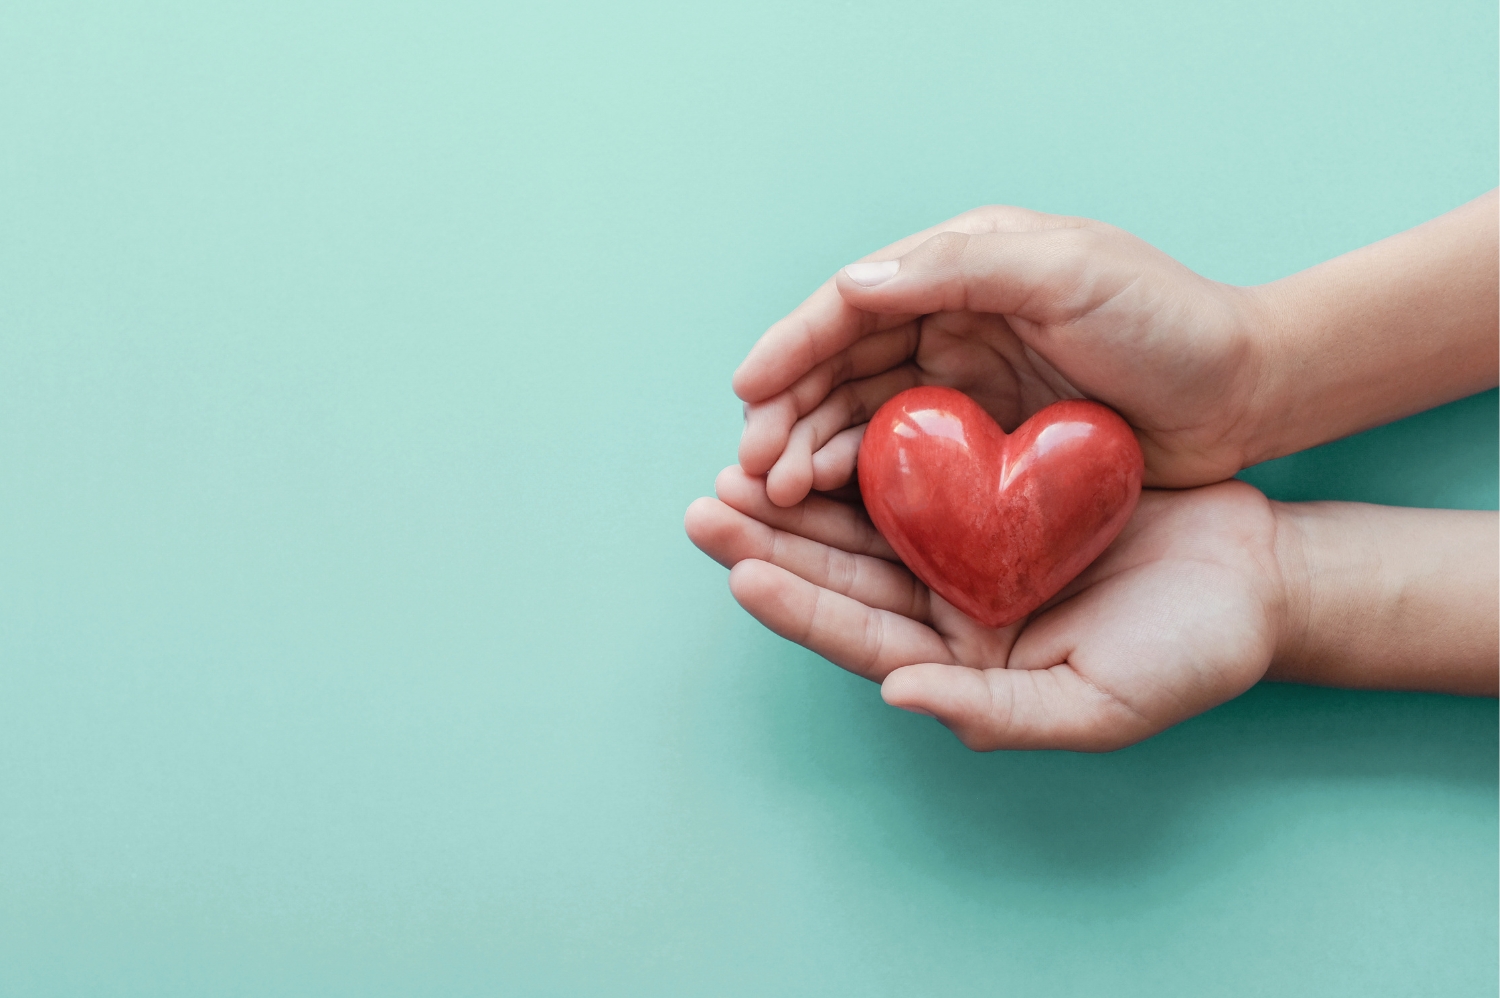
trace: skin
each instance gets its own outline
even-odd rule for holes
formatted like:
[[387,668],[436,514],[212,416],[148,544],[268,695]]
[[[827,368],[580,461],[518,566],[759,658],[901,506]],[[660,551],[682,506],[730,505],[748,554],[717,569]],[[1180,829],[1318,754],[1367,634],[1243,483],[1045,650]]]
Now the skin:
[[1268,678],[1350,688],[1419,690],[1495,697],[1500,679],[1496,661],[1500,656],[1500,565],[1500,520],[1494,512],[1395,508],[1367,504],[1320,502],[1274,505],[1278,516],[1278,564],[1289,587],[1278,661],[1274,663]]
[[898,261],[894,276],[865,287],[843,270],[761,338],[734,376],[734,390],[747,404],[739,463],[752,475],[765,475],[771,501],[784,506],[848,483],[864,422],[885,399],[914,384],[945,385],[972,395],[1007,431],[1058,398],[1083,396],[1107,403],[1133,425],[1145,453],[1147,486],[1185,487],[1219,482],[1249,466],[1495,386],[1497,367],[1497,194],[1493,191],[1432,222],[1270,285],[1244,289],[1207,280],[1130,234],[1099,222],[1004,207],[981,208],[886,248],[866,259]]
[[[720,473],[716,498],[698,499],[687,511],[686,529],[695,544],[728,568],[734,598],[769,629],[880,685],[891,705],[935,716],[973,750],[1060,748],[1101,752],[1129,745],[1238,695],[1263,678],[1334,685],[1495,695],[1497,644],[1496,518],[1493,514],[1434,510],[1398,510],[1348,503],[1278,504],[1237,480],[1186,491],[1145,490],[1135,515],[1111,547],[1056,598],[1021,624],[985,629],[933,593],[903,567],[858,505],[815,495],[789,508],[770,502],[764,483],[734,466]],[[1434,647],[1433,634],[1460,635]]]
[[[1494,191],[1425,225],[1269,285],[1245,289],[1208,281],[1133,236],[1101,223],[1004,207],[978,209],[867,257],[896,266],[845,269],[761,338],[734,377],[747,411],[739,465],[720,474],[716,498],[695,501],[685,522],[692,541],[727,567],[735,598],[769,628],[880,684],[889,704],[936,716],[972,748],[1112,749],[1127,745],[1237,695],[1261,679],[1495,696],[1500,579],[1496,514],[1327,503],[1281,505],[1229,477],[1242,468],[1492,387],[1497,381],[1497,195]],[[1103,555],[1055,599],[1021,624],[990,631],[963,616],[906,572],[865,517],[850,483],[863,425],[882,401],[918,383],[951,386],[972,395],[1007,431],[1058,398],[1085,396],[1110,404],[1132,424],[1146,456],[1146,484],[1185,491],[1146,491],[1129,526]]]
[[1262,678],[1274,653],[1283,607],[1275,576],[1274,526],[1269,503],[1250,486],[1232,482],[1187,494],[1145,491],[1136,514],[1112,547],[1053,602],[1025,622],[1000,629],[985,629],[926,588],[903,567],[859,507],[816,496],[787,509],[770,502],[762,481],[733,466],[718,477],[716,499],[699,499],[689,508],[685,526],[695,544],[730,570],[730,588],[739,603],[768,628],[879,684],[888,704],[935,716],[973,750],[1063,748],[1100,751],[1123,747],[1237,695]]

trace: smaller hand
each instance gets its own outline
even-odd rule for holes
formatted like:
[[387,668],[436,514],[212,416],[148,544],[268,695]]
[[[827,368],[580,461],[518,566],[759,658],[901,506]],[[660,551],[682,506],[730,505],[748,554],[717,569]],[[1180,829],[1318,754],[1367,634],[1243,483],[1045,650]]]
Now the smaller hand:
[[844,270],[762,337],[735,375],[735,392],[748,403],[739,461],[749,473],[767,476],[767,493],[776,505],[791,506],[813,490],[830,491],[850,481],[863,425],[884,400],[916,384],[953,387],[975,398],[1008,432],[1047,403],[1084,396],[1113,406],[1135,428],[1146,458],[1146,485],[1179,487],[1221,482],[1260,456],[1255,438],[1270,324],[1254,291],[1208,281],[1130,234],[1098,222],[1003,207],[978,209],[878,252],[867,261]]
[[770,502],[763,481],[731,466],[716,481],[717,498],[698,499],[687,511],[686,531],[697,546],[730,569],[730,589],[740,604],[768,628],[881,685],[883,698],[892,705],[935,716],[973,750],[1059,748],[1100,752],[1126,746],[1232,698],[1262,679],[1276,650],[1287,600],[1275,552],[1275,513],[1257,490],[1236,480],[1185,492],[1144,491],[1134,517],[1110,548],[1053,601],[1019,625],[985,629],[931,592],[903,567],[859,507],[816,495],[787,509]]

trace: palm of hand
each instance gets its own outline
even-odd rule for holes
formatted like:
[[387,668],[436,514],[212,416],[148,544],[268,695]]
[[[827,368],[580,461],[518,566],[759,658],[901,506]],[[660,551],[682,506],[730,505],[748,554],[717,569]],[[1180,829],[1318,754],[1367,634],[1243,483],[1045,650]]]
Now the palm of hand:
[[1059,399],[1083,397],[1063,375],[1019,339],[1006,317],[974,312],[951,312],[934,314],[918,321],[917,344],[912,357],[913,383],[954,388],[973,398],[1009,433],[1036,412]]
[[1272,656],[1280,610],[1270,507],[1257,491],[1236,481],[1183,493],[1146,492],[1130,524],[1106,553],[1046,607],[1021,624],[999,629],[984,628],[932,593],[901,566],[859,508],[817,496],[788,509],[769,502],[762,482],[733,467],[718,478],[719,500],[701,499],[688,512],[687,531],[698,546],[731,569],[731,590],[746,609],[769,628],[882,685],[888,703],[935,715],[973,749],[1062,747],[1098,751],[1130,744],[1241,693],[1263,676]]

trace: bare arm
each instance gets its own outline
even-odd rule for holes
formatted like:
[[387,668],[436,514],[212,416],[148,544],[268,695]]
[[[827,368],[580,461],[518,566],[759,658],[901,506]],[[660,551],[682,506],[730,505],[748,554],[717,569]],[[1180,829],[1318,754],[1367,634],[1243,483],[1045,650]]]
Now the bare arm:
[[1277,559],[1282,569],[1286,610],[1268,679],[1341,687],[1413,690],[1492,696],[1497,693],[1497,661],[1500,657],[1500,518],[1494,512],[1412,509],[1349,503],[1274,504],[1278,522]]
[[1497,330],[1497,290],[1500,286],[1499,199],[1494,190],[1437,219],[1255,290],[1267,310],[1266,348],[1271,354],[1259,409],[1262,429],[1253,462],[1281,456],[1378,425],[1496,386],[1500,352]]

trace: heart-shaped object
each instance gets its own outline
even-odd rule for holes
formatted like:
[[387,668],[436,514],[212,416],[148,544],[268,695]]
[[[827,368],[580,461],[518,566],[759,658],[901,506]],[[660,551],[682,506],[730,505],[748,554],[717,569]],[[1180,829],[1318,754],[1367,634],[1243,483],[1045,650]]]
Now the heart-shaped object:
[[873,522],[905,564],[934,591],[969,616],[990,628],[1014,623],[1038,608],[1086,568],[1117,536],[1132,514],[1141,490],[1143,455],[1128,425],[1108,407],[1084,400],[1065,400],[1046,406],[1009,435],[972,399],[948,387],[920,387],[903,391],[880,407],[868,424],[858,454],[858,475],[863,501]]

